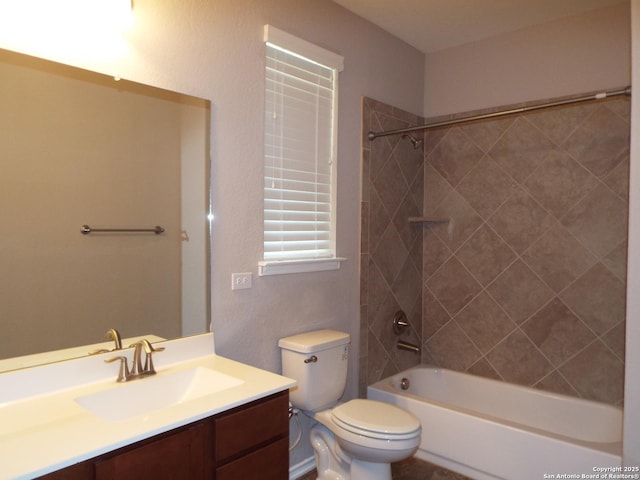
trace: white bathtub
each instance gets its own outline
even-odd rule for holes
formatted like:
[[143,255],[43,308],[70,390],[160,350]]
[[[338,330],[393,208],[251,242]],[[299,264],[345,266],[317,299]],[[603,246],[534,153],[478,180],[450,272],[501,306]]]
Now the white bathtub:
[[[557,478],[602,478],[597,476],[605,467],[621,467],[622,410],[616,407],[434,367],[419,366],[382,380],[368,387],[368,398],[388,402],[407,409],[420,418],[422,425],[422,438],[417,457],[478,480],[537,480]],[[401,382],[406,377],[411,385],[407,390],[401,389]]]

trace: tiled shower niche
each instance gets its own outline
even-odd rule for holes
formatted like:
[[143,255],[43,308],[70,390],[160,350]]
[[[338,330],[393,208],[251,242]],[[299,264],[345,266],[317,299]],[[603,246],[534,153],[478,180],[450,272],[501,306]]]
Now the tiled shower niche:
[[[556,392],[617,404],[623,401],[624,335],[629,143],[629,100],[622,98],[564,107],[430,130],[425,134],[423,215],[446,222],[422,226],[422,329],[417,326],[415,334],[422,342],[422,362]],[[374,277],[363,269],[363,292],[369,291],[369,302],[363,302],[363,319],[368,319],[369,336],[388,346],[392,340],[380,341],[372,318],[371,284]],[[398,362],[386,362],[382,370],[371,357],[377,353],[367,344],[367,382],[386,376]],[[364,169],[374,156],[384,156],[385,146],[373,146],[381,139],[375,139],[364,152]],[[372,200],[369,192],[368,203],[363,197],[363,233],[366,229],[364,211],[369,203],[368,231],[371,242]],[[385,118],[392,109],[381,107],[376,112]]]

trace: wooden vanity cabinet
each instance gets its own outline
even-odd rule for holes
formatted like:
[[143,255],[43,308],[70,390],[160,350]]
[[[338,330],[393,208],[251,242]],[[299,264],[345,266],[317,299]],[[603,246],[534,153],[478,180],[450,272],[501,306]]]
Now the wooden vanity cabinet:
[[288,392],[284,391],[194,423],[128,446],[98,457],[41,477],[46,480],[142,480],[146,479],[161,480],[205,480],[286,480],[289,474],[288,456],[289,438],[288,405]]

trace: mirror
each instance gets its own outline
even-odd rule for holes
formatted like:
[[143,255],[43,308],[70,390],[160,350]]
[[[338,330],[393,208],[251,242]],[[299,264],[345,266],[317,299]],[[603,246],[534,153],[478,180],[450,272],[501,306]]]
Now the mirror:
[[[205,100],[155,88],[0,49],[0,161],[3,169],[0,178],[0,318],[0,371],[28,365],[16,361],[15,357],[105,342],[104,333],[114,327],[125,337],[153,336],[165,339],[205,332],[210,326],[209,295],[209,131],[210,103]],[[152,229],[160,225],[165,231],[96,231],[104,229]],[[69,357],[88,353],[84,347],[68,351]],[[80,232],[84,224],[93,230],[88,235]]]

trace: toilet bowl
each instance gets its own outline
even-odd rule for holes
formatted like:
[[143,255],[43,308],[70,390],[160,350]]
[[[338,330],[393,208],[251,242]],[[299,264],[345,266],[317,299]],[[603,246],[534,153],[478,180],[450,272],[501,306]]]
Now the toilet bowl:
[[336,407],[331,412],[331,421],[335,427],[333,431],[336,435],[339,443],[345,450],[358,449],[358,457],[363,460],[375,462],[391,462],[400,460],[414,453],[420,443],[421,427],[420,421],[412,414],[398,407],[386,403],[362,399],[355,399]]
[[346,384],[348,354],[350,337],[347,333],[331,330],[319,330],[281,339],[279,345],[282,349],[283,374],[298,381],[298,387],[290,392],[290,399],[293,405],[318,422],[311,430],[310,439],[315,455],[318,480],[391,480],[390,463],[402,460],[414,454],[420,444],[421,426],[419,419],[412,414],[394,405],[367,399],[355,399],[338,405]]
[[420,444],[421,428],[419,420],[410,413],[392,405],[366,399],[355,399],[334,408],[310,414],[320,424],[312,429],[312,442],[315,452],[319,480],[326,480],[340,478],[356,480],[391,480],[390,463],[402,460],[414,454]]

